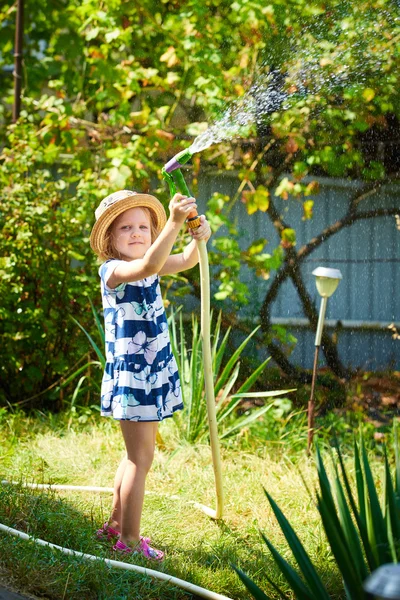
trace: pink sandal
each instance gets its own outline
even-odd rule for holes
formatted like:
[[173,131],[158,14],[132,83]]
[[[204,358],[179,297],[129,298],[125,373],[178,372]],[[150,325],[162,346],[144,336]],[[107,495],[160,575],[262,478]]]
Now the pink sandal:
[[[120,536],[120,532],[113,528],[109,526],[108,522],[105,522],[102,527],[96,531],[96,537],[101,540],[105,539],[108,541],[114,539],[118,539]],[[147,537],[140,536],[140,539],[145,541],[148,545],[151,542],[151,538]]]
[[101,528],[96,531],[96,538],[104,540],[102,539],[110,540],[113,538],[119,538],[120,534],[120,532],[109,526],[108,522],[105,522]]
[[113,550],[120,553],[131,554],[129,553],[138,554],[142,554],[146,558],[150,560],[158,561],[162,561],[164,558],[164,553],[161,551],[156,549],[149,546],[145,539],[141,537],[140,541],[138,543],[135,547],[128,546],[119,540],[116,543],[113,547]]

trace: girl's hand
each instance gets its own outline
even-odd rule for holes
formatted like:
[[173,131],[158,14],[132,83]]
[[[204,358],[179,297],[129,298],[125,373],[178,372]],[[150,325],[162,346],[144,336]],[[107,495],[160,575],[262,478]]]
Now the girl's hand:
[[174,195],[170,202],[169,207],[171,220],[176,223],[182,225],[192,211],[197,209],[197,205],[195,199],[191,197],[190,198],[178,193]]
[[211,235],[211,229],[209,224],[204,215],[201,215],[200,218],[201,223],[199,227],[196,229],[191,229],[189,230],[194,240],[198,241],[203,240],[207,242]]

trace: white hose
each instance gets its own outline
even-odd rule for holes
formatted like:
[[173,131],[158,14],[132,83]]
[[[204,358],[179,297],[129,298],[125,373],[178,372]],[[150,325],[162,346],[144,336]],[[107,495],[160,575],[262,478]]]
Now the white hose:
[[[18,485],[22,487],[33,489],[47,489],[65,491],[71,490],[76,491],[80,491],[104,493],[113,493],[114,489],[110,487],[88,486],[78,486],[59,484],[48,484],[26,483],[15,481],[2,480],[0,484],[7,485]],[[189,504],[200,510],[201,510],[209,516],[213,516],[214,510],[204,505],[194,501],[185,501],[185,504]],[[146,495],[152,495],[165,496],[172,500],[178,500],[181,498],[177,495],[172,495],[160,492],[146,491],[145,492]]]
[[232,599],[203,588],[181,579],[174,577],[162,572],[123,562],[103,558],[93,555],[80,552],[56,545],[41,539],[30,536],[25,533],[7,526],[0,524],[0,531],[16,536],[28,541],[32,541],[37,544],[42,546],[46,546],[54,550],[59,550],[65,554],[80,557],[86,560],[98,561],[102,561],[111,567],[139,573],[162,580],[182,588],[191,593],[210,600],[232,600]]
[[[141,567],[123,562],[106,559],[92,555],[83,553],[56,545],[40,539],[35,538],[15,529],[4,525],[0,523],[0,530],[19,537],[26,540],[30,540],[40,545],[45,546],[62,551],[66,554],[78,556],[88,560],[96,560],[103,561],[112,567],[134,571],[164,580],[199,596],[212,600],[232,600],[232,599],[195,585],[183,580],[158,571]],[[2,485],[19,485],[23,487],[35,489],[68,490],[80,491],[112,493],[114,489],[109,487],[89,486],[79,486],[56,484],[23,483],[14,481],[2,480]],[[211,509],[198,503],[190,502],[197,508],[202,509],[207,515]],[[175,495],[170,498],[177,498]]]
[[83,486],[63,485],[44,484],[30,483],[25,483],[14,481],[2,480],[2,485],[19,485],[23,487],[35,489],[43,489],[66,490],[83,491],[98,492],[102,492],[113,493],[114,489],[110,487]]
[[219,442],[217,425],[212,360],[210,334],[210,292],[209,267],[207,250],[205,241],[198,241],[197,245],[199,256],[201,291],[201,331],[203,350],[204,373],[206,396],[208,420],[210,435],[210,441],[215,479],[216,493],[216,510],[208,507],[203,507],[202,510],[209,516],[214,519],[218,519],[222,518],[223,508],[223,492],[222,471]]

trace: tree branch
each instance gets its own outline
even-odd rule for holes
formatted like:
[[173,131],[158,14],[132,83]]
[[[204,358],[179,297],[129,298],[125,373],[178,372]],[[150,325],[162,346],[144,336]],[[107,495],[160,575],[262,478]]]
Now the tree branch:
[[350,226],[359,220],[369,219],[377,217],[388,216],[394,216],[400,212],[400,206],[384,209],[377,209],[351,214],[347,213],[346,216],[328,227],[298,251],[297,256],[299,261],[303,260],[312,252],[325,241],[345,227]]

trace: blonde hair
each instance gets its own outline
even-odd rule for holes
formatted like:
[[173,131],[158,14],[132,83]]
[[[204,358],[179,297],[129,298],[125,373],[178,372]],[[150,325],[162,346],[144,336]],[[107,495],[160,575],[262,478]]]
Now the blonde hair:
[[[114,245],[113,240],[112,228],[115,220],[115,218],[109,226],[104,237],[104,243],[101,254],[99,256],[100,260],[118,259],[120,258],[119,254]],[[157,219],[156,215],[153,210],[145,206],[141,206],[137,208],[139,208],[146,214],[148,215],[150,221],[151,243],[153,244],[158,237],[159,233],[157,226]]]

